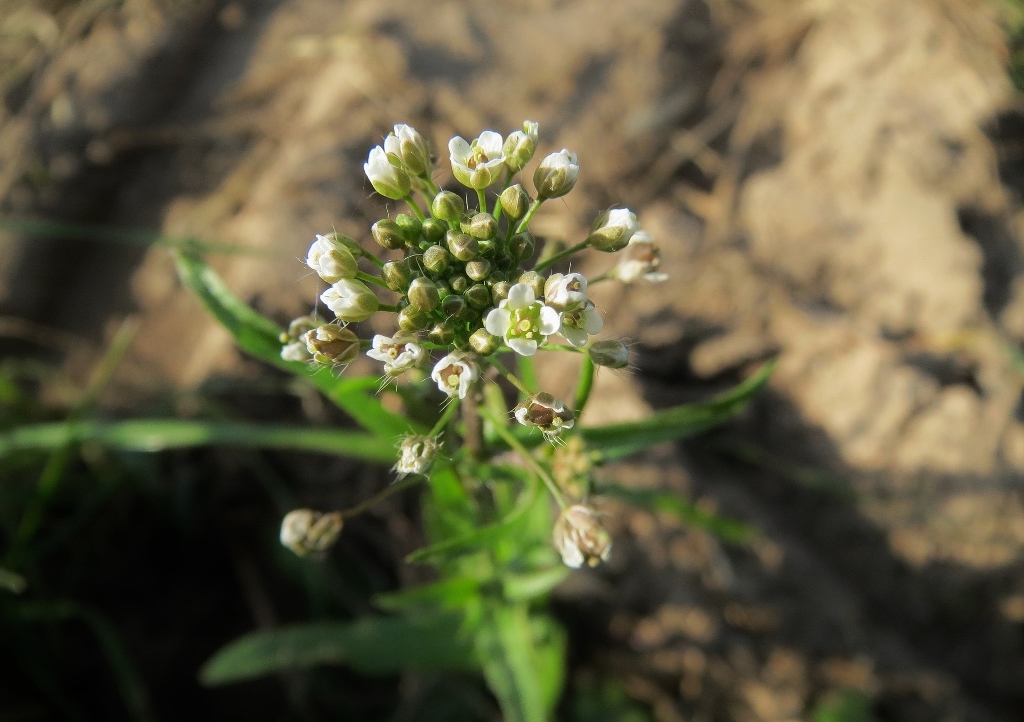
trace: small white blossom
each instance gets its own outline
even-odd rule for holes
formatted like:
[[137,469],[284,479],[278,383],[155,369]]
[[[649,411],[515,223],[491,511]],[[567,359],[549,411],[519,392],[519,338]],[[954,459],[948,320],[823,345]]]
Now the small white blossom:
[[324,235],[316,235],[316,239],[309,249],[306,261],[307,265],[313,270],[325,281],[329,283],[334,283],[344,278],[354,278],[358,270],[355,258],[349,249],[340,242]]
[[288,513],[282,521],[280,533],[280,542],[299,556],[305,556],[309,554],[321,554],[327,551],[337,539],[343,527],[342,515],[336,512],[324,514],[307,509],[299,509]]
[[553,541],[565,564],[572,568],[579,568],[585,563],[590,566],[595,566],[601,561],[606,561],[610,554],[612,542],[609,534],[598,521],[596,512],[588,506],[578,504],[565,508],[555,525],[553,531]]
[[376,296],[366,285],[359,281],[348,279],[343,279],[335,283],[319,297],[337,317],[344,322],[359,322],[368,318],[379,309],[379,300]]
[[397,334],[393,337],[378,335],[373,336],[371,349],[366,352],[370,358],[384,363],[384,372],[389,376],[397,376],[421,364],[427,357],[426,351],[411,337]]
[[546,304],[560,311],[570,311],[581,307],[587,304],[588,300],[586,293],[587,279],[581,274],[577,273],[563,274],[557,273],[552,275],[546,280],[544,288]]
[[626,284],[634,283],[641,278],[649,282],[662,282],[668,279],[668,274],[658,271],[661,264],[660,251],[649,234],[639,229],[630,239],[621,259],[612,273],[615,278]]
[[483,189],[499,180],[504,167],[505,157],[503,151],[502,136],[494,131],[484,131],[478,138],[469,143],[458,135],[449,141],[450,157],[453,173],[458,181],[469,188]]
[[465,398],[471,387],[478,377],[479,371],[477,365],[470,354],[460,351],[454,351],[441,359],[435,366],[431,374],[432,380],[436,382],[440,390],[451,397]]
[[554,153],[550,154],[543,159],[534,173],[534,184],[539,198],[544,199],[564,196],[571,191],[575,184],[578,176],[579,170],[577,155],[566,149]]
[[549,335],[557,333],[561,324],[557,310],[537,300],[533,289],[528,284],[516,283],[510,289],[507,298],[501,301],[499,307],[490,311],[485,319],[485,327],[489,333],[504,338],[507,345],[518,354],[525,356],[532,356]]
[[364,171],[376,191],[383,196],[396,200],[404,199],[409,195],[411,187],[411,181],[407,172],[393,164],[389,159],[385,150],[378,145],[370,151],[367,161],[364,165]]
[[384,149],[392,163],[399,163],[414,175],[421,176],[427,175],[432,166],[429,147],[424,137],[412,127],[406,124],[395,124],[394,132],[388,135],[384,142]]
[[394,468],[397,473],[402,477],[414,474],[425,474],[432,465],[438,449],[438,443],[436,437],[415,435],[403,438],[400,448],[400,457]]
[[635,214],[627,209],[610,209],[599,214],[592,225],[590,234],[587,239],[590,246],[597,250],[607,252],[614,252],[626,247],[629,241],[640,227]]
[[307,343],[303,340],[298,340],[284,345],[283,344],[280,356],[283,360],[297,362],[305,362],[312,360],[312,355],[307,349]]
[[590,336],[599,333],[603,327],[603,321],[594,309],[594,305],[589,302],[584,306],[571,311],[567,311],[560,314],[560,324],[559,333],[572,345],[576,347],[582,347],[586,345]]
[[539,428],[543,433],[545,438],[551,441],[565,429],[570,429],[574,426],[575,414],[560,400],[545,392],[541,392],[526,399],[514,408],[513,412],[517,421],[524,426],[533,426]]

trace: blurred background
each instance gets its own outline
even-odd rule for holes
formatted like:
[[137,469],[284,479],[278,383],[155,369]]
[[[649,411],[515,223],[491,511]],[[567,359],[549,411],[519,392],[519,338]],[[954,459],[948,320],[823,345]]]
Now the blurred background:
[[[279,323],[312,310],[318,286],[301,261],[315,233],[335,229],[366,240],[368,225],[390,211],[361,174],[366,154],[397,122],[411,123],[443,151],[448,138],[540,121],[541,155],[565,147],[578,153],[582,171],[575,193],[544,208],[533,224],[539,236],[580,239],[597,210],[627,204],[662,247],[668,284],[594,290],[611,334],[635,341],[635,375],[601,374],[589,414],[591,423],[640,417],[654,408],[712,395],[772,356],[781,360],[769,387],[740,418],[712,434],[619,464],[605,472],[636,486],[669,489],[755,529],[753,541],[736,545],[670,518],[623,508],[609,519],[617,545],[609,565],[575,574],[555,591],[555,613],[570,630],[570,673],[559,718],[576,721],[1019,721],[1024,709],[1024,317],[1024,106],[1013,79],[1024,79],[1021,7],[1005,0],[431,0],[2,0],[0,12],[0,430],[53,419],[159,417],[240,419],[341,427],[349,422],[307,387],[244,358],[177,281],[166,245],[197,238],[232,289]],[[245,631],[306,619],[355,617],[372,611],[371,595],[424,581],[428,573],[401,560],[423,542],[415,493],[396,498],[353,521],[323,564],[295,558],[275,543],[280,515],[295,506],[348,507],[387,484],[387,471],[324,456],[232,450],[123,455],[89,446],[0,456],[0,564],[29,582],[22,594],[0,590],[0,720],[494,720],[497,709],[476,678],[428,674],[366,679],[340,667],[210,690],[197,683],[196,670],[213,652]],[[583,272],[603,273],[607,258],[586,258]],[[557,396],[560,369],[540,368]]]

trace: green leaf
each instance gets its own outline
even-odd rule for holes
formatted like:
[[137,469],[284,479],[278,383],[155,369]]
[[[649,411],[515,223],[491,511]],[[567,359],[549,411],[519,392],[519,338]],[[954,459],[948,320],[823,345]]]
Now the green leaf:
[[[476,637],[476,649],[487,683],[498,700],[506,722],[544,722],[547,718],[547,705],[540,678],[539,658],[533,642],[533,633],[525,605],[492,607],[488,612]],[[550,666],[550,658],[544,657],[545,666]]]
[[569,575],[569,569],[564,564],[525,574],[507,574],[502,579],[504,598],[513,601],[528,601],[545,595],[564,580]]
[[120,422],[78,421],[22,426],[0,435],[0,457],[19,450],[52,450],[61,448],[70,443],[93,442],[124,451],[152,452],[170,449],[219,445],[252,448],[268,448],[312,451],[342,455],[374,462],[391,463],[397,458],[393,443],[379,437],[364,433],[330,429],[223,422],[207,422],[172,420],[136,420]]
[[285,670],[306,668],[322,664],[346,664],[360,672],[368,674],[393,674],[405,669],[432,670],[468,670],[476,668],[471,644],[461,616],[449,612],[420,617],[390,617],[366,618],[353,622],[326,622],[296,625],[274,630],[250,633],[231,643],[216,653],[200,670],[200,680],[210,686],[250,679]]
[[463,606],[478,596],[480,583],[477,579],[463,577],[454,577],[437,582],[392,593],[376,595],[373,603],[382,610],[394,612],[431,607],[438,607],[453,609]]
[[194,293],[208,310],[231,334],[244,351],[266,362],[300,377],[307,378],[331,400],[366,429],[390,440],[413,430],[409,422],[384,408],[378,399],[368,393],[377,387],[378,381],[371,377],[340,378],[332,369],[296,362],[285,361],[281,356],[280,328],[270,320],[257,313],[234,295],[215,272],[197,256],[184,252],[177,252],[175,256],[178,273],[183,285]]
[[7,569],[0,568],[0,588],[16,594],[22,593],[27,587],[27,581],[20,575]]
[[691,502],[681,498],[674,493],[647,489],[631,489],[615,484],[602,484],[595,489],[596,493],[618,499],[634,506],[660,512],[664,512],[674,515],[687,524],[703,529],[727,541],[738,543],[748,543],[756,537],[756,533],[752,528],[740,521],[702,511]]
[[766,384],[775,366],[775,362],[769,362],[750,378],[729,391],[704,404],[687,404],[660,411],[643,420],[581,429],[581,433],[589,447],[601,451],[604,459],[613,459],[623,457],[662,442],[676,440],[697,434],[721,423],[742,409],[753,395]]
[[844,690],[844,691],[832,694],[816,705],[811,715],[812,722],[871,722],[874,718],[871,711],[870,699],[863,692],[856,690]]

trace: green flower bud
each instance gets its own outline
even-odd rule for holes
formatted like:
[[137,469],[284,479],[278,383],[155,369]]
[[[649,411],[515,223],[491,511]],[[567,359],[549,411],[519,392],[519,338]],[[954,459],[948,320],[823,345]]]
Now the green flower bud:
[[463,295],[466,299],[470,306],[476,309],[482,309],[491,305],[491,291],[483,284],[477,283],[466,290]]
[[449,277],[449,285],[455,293],[464,293],[468,288],[470,284],[468,277],[461,274],[457,274]]
[[413,333],[423,329],[429,324],[430,320],[428,316],[411,305],[401,309],[398,315],[398,324],[401,330],[407,333]]
[[518,221],[525,216],[531,203],[531,199],[521,184],[516,184],[504,190],[499,197],[499,201],[502,209],[508,218],[514,221]]
[[366,253],[359,243],[353,238],[344,234],[333,232],[323,236],[333,244],[339,244],[345,247],[357,258],[366,255]]
[[396,216],[395,221],[400,229],[406,241],[407,245],[414,246],[419,239],[422,229],[422,224],[416,217],[406,214],[400,214]]
[[503,145],[503,153],[506,165],[512,173],[516,173],[527,165],[535,153],[539,132],[538,122],[525,121],[522,131],[515,131],[509,135]]
[[428,218],[422,222],[422,235],[431,243],[439,243],[443,240],[448,229],[448,225],[443,221],[433,218]]
[[543,276],[533,271],[527,271],[520,275],[517,282],[528,285],[534,292],[535,298],[544,298],[544,290],[545,280]]
[[459,195],[449,191],[441,191],[435,197],[432,203],[431,208],[432,215],[436,218],[446,221],[458,221],[465,210],[465,203]]
[[470,235],[479,240],[487,240],[495,237],[498,230],[498,223],[490,213],[482,212],[474,215],[470,220],[468,224],[463,226]]
[[479,244],[477,240],[467,234],[454,231],[449,231],[447,235],[447,243],[448,249],[454,257],[463,262],[469,261],[475,258],[479,252]]
[[440,298],[437,286],[431,279],[424,277],[420,277],[412,281],[408,288],[407,296],[411,306],[422,312],[428,313],[437,308],[440,303]]
[[329,283],[334,283],[343,278],[354,278],[358,272],[355,256],[346,245],[331,236],[317,235],[316,239],[309,249],[306,262],[322,279]]
[[451,256],[447,250],[440,246],[435,245],[428,248],[423,254],[422,261],[424,268],[432,275],[440,275],[446,272],[451,262]]
[[360,348],[360,340],[350,329],[334,324],[325,324],[306,333],[304,337],[308,352],[312,355],[314,362],[325,365],[346,365],[352,362],[359,354]]
[[394,221],[389,219],[382,219],[373,224],[371,228],[371,233],[375,241],[384,248],[390,250],[396,250],[405,247],[405,237],[403,232],[399,225]]
[[498,306],[502,300],[507,299],[512,285],[506,281],[499,281],[491,285],[492,302],[494,306]]
[[460,295],[451,294],[442,299],[441,308],[445,316],[449,318],[460,319],[466,315],[468,305],[465,299]]
[[509,243],[509,250],[517,263],[529,258],[534,254],[536,247],[536,240],[532,233],[528,231],[524,231],[513,236]]
[[402,164],[411,173],[418,176],[428,175],[433,166],[429,149],[426,139],[411,126],[404,124],[396,124],[392,133],[384,140],[384,148],[387,155]]
[[489,256],[493,254],[496,247],[495,240],[478,240],[478,249],[479,255],[485,255]]
[[349,279],[341,279],[321,294],[320,298],[339,320],[348,323],[364,321],[379,310],[379,300],[373,292],[362,282]]
[[498,349],[501,339],[491,334],[484,328],[479,328],[469,337],[469,343],[474,352],[482,356],[487,356],[493,353]]
[[381,271],[382,278],[390,290],[404,294],[412,279],[412,277],[408,263],[403,260],[385,263]]
[[364,165],[364,171],[376,191],[386,197],[396,200],[401,200],[409,195],[411,187],[411,180],[406,170],[395,165],[390,161],[384,149],[378,146],[371,150],[367,161]]
[[627,209],[610,209],[599,214],[595,219],[592,225],[590,234],[587,239],[588,244],[596,250],[607,252],[614,252],[625,248],[631,238],[639,228],[636,215]]
[[492,270],[488,278],[488,285],[492,285],[494,283],[502,281],[507,281],[508,277],[507,274],[499,270]]
[[466,263],[465,272],[468,277],[475,281],[482,281],[488,278],[491,271],[491,263],[485,259],[478,259]]
[[454,325],[448,321],[444,321],[435,324],[428,332],[428,339],[432,342],[439,345],[449,345],[454,341],[455,335]]
[[628,348],[621,341],[613,340],[602,340],[594,343],[588,350],[591,359],[595,365],[618,369],[628,366],[629,360]]
[[565,149],[544,158],[534,173],[534,184],[539,198],[544,199],[560,197],[571,191],[576,182],[579,170],[576,154]]

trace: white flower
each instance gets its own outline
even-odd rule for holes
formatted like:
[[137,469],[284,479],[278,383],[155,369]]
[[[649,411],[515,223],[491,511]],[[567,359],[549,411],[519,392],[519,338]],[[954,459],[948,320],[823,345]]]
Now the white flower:
[[388,337],[381,335],[374,335],[372,342],[372,348],[366,354],[371,358],[384,363],[384,371],[389,376],[397,376],[419,365],[426,359],[427,355],[425,351],[412,337],[397,334],[393,337]]
[[316,239],[309,249],[306,261],[307,265],[313,270],[325,281],[329,283],[334,283],[344,278],[354,278],[358,270],[355,258],[349,249],[339,242],[330,237],[322,235],[316,235]]
[[576,347],[582,347],[587,345],[589,335],[595,335],[603,329],[603,321],[594,309],[594,305],[588,302],[584,307],[561,313],[559,333],[572,345]]
[[566,311],[573,310],[585,305],[588,301],[586,293],[587,279],[581,274],[577,273],[563,274],[557,273],[550,276],[545,283],[545,303],[560,311]]
[[599,214],[592,225],[587,241],[592,248],[606,252],[614,252],[624,248],[632,237],[640,228],[635,214],[627,209],[610,209]]
[[565,148],[558,152],[550,154],[543,159],[534,173],[534,184],[539,198],[543,199],[563,196],[571,191],[575,184],[578,176],[579,170],[578,160],[576,155]]
[[570,429],[574,426],[575,414],[560,400],[545,392],[541,392],[526,399],[514,408],[513,412],[516,419],[521,425],[538,427],[543,433],[545,438],[551,441],[560,434],[563,429]]
[[578,504],[569,507],[564,510],[554,526],[553,533],[554,545],[561,555],[564,563],[571,568],[580,568],[584,563],[594,567],[601,561],[606,561],[610,554],[612,542],[610,536],[597,519],[596,511],[587,506]]
[[400,457],[394,468],[397,473],[402,477],[413,474],[424,474],[431,467],[438,449],[437,438],[429,436],[408,436],[402,440],[400,448]]
[[469,390],[478,377],[479,371],[470,354],[460,351],[454,351],[437,362],[430,376],[437,384],[440,390],[451,397],[465,398]]
[[493,131],[484,131],[478,138],[469,143],[459,136],[452,138],[449,143],[450,156],[453,173],[458,181],[468,187],[475,189],[483,189],[499,180],[505,160],[501,135]]
[[366,285],[359,281],[348,279],[343,279],[335,283],[319,297],[337,317],[344,322],[357,322],[365,320],[379,309],[379,301],[376,296]]
[[342,515],[337,512],[325,514],[306,509],[299,509],[288,513],[283,519],[279,537],[282,544],[301,557],[311,553],[319,555],[327,551],[337,539],[343,527]]
[[367,161],[364,165],[364,171],[376,191],[383,196],[396,200],[404,199],[409,195],[411,187],[411,181],[407,172],[390,161],[386,152],[382,147],[376,145],[370,152]]
[[422,135],[408,124],[395,124],[394,132],[388,135],[384,142],[384,149],[392,163],[399,163],[416,176],[422,176],[428,173],[432,166],[428,144]]
[[305,362],[312,360],[312,355],[308,352],[306,344],[304,340],[299,340],[283,345],[280,353],[282,360],[297,362]]
[[539,135],[539,123],[525,120],[522,131],[515,131],[506,138],[503,147],[506,165],[513,174],[517,172],[527,165],[535,153]]
[[660,251],[649,234],[639,229],[630,239],[621,259],[611,274],[620,281],[627,284],[633,283],[641,278],[650,282],[661,282],[668,279],[668,274],[657,271],[661,264]]
[[499,307],[490,311],[485,320],[485,328],[493,335],[503,337],[509,347],[520,355],[531,356],[535,353],[539,345],[545,341],[547,336],[558,332],[560,324],[558,311],[537,301],[533,290],[528,284],[518,283],[511,287],[507,298],[501,301]]

